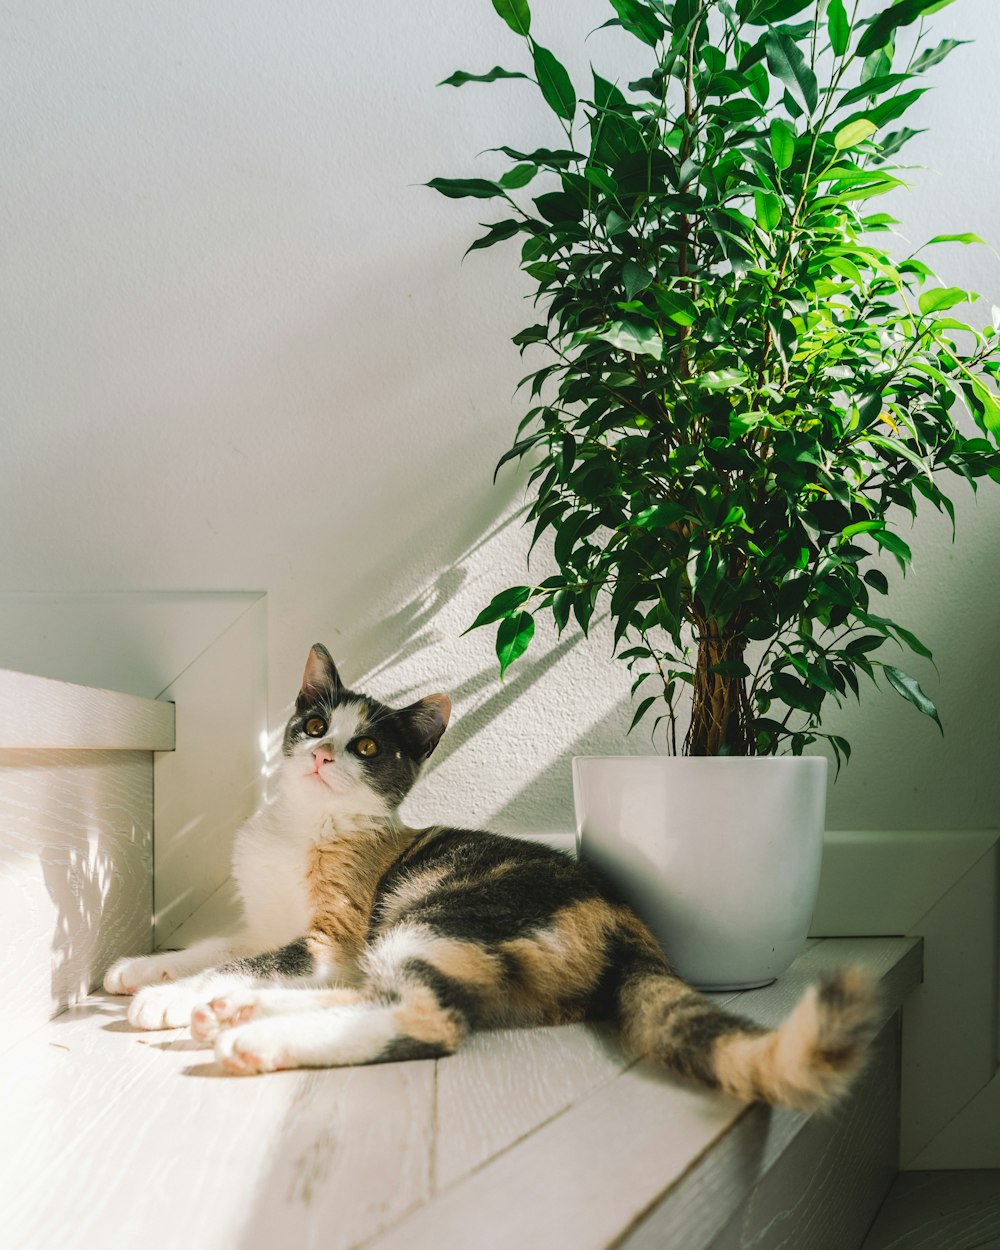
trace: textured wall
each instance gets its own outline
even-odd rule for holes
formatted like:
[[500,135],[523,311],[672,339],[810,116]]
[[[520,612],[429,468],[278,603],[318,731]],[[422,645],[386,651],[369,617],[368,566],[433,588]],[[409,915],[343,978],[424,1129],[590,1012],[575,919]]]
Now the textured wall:
[[[498,142],[556,140],[553,120],[524,82],[455,91],[432,85],[456,68],[522,67],[522,49],[485,0],[396,0],[354,7],[325,1],[37,0],[0,13],[0,144],[6,156],[0,212],[0,331],[5,411],[0,434],[0,590],[266,590],[269,596],[272,721],[293,692],[310,642],[326,640],[346,671],[384,697],[447,688],[456,695],[456,723],[412,813],[532,829],[570,827],[568,757],[575,752],[618,752],[628,719],[626,674],[608,663],[605,644],[540,646],[499,685],[488,636],[459,636],[485,599],[522,577],[523,536],[508,521],[520,498],[512,476],[491,489],[490,474],[520,415],[511,393],[522,366],[507,338],[530,317],[512,256],[499,249],[460,260],[483,206],[445,201],[417,184],[432,176],[493,172],[492,158],[471,155]],[[897,601],[898,615],[934,648],[940,670],[904,661],[939,701],[948,737],[890,692],[843,716],[859,758],[833,792],[830,823],[842,827],[972,826],[997,823],[1000,785],[994,764],[1000,595],[994,541],[1000,498],[974,505],[965,489],[957,548],[933,517],[912,536],[918,561]],[[977,39],[938,69],[921,113],[930,129],[906,153],[933,168],[898,206],[918,237],[966,228],[1000,241],[991,81],[1000,44],[991,0],[962,0],[933,19],[939,33]],[[594,28],[612,13],[600,0],[535,0],[537,38],[564,55],[568,22]],[[942,256],[942,274],[1000,301],[1000,266],[989,252],[954,248]],[[612,73],[638,45],[604,32],[589,40],[589,53]],[[565,57],[581,83],[587,70],[577,51]],[[637,734],[627,749],[651,749]]]

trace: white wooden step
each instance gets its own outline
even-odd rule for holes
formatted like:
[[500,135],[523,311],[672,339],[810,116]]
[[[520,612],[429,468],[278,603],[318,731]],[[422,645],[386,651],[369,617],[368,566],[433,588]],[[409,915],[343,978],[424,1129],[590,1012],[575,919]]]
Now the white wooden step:
[[152,885],[152,752],[173,749],[174,705],[0,669],[0,943],[0,1052],[88,993],[113,957],[122,951],[149,949],[151,941]]
[[[750,1245],[762,1250],[856,1250],[894,1173],[898,1120],[898,1010],[920,974],[919,942],[892,938],[815,942],[776,986],[726,999],[764,1022],[776,1020],[822,968],[859,960],[881,978],[884,1028],[879,1050],[859,1091],[836,1115],[818,1120],[697,1092],[627,1058],[610,1029],[585,1026],[479,1034],[449,1059],[336,1070],[284,1072],[253,1078],[225,1077],[186,1030],[138,1034],[124,1022],[124,1000],[94,995],[9,1051],[0,1074],[0,1208],[4,1213],[4,1242],[21,1250],[93,1250],[140,1244],[144,1250],[269,1250],[286,1244],[306,1250],[501,1250],[603,1250],[620,1245],[695,1250]],[[823,1229],[814,1239],[796,1239],[795,1227]],[[791,1192],[794,1220],[781,1212],[780,1199]],[[757,1233],[769,1223],[785,1240]]]

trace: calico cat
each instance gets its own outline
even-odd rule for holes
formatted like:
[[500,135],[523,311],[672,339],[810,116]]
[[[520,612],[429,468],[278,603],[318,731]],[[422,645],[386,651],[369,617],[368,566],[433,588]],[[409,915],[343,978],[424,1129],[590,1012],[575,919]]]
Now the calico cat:
[[451,1054],[471,1029],[554,1024],[600,1018],[616,1019],[630,1048],[680,1076],[739,1097],[812,1110],[838,1099],[863,1062],[875,1012],[869,977],[857,969],[840,970],[809,989],[780,1028],[768,1030],[719,1008],[678,979],[650,932],[594,869],[542,844],[453,827],[407,828],[396,811],[445,731],[451,710],[447,696],[436,693],[398,711],[345,687],[327,650],[318,643],[309,654],[300,693],[285,732],[279,792],[236,836],[233,871],[245,909],[241,931],[176,952],[119,960],[105,975],[106,990],[134,996],[127,1017],[143,1030],[190,1024],[194,1038],[213,1043],[221,1066],[236,1074],[435,1057]]

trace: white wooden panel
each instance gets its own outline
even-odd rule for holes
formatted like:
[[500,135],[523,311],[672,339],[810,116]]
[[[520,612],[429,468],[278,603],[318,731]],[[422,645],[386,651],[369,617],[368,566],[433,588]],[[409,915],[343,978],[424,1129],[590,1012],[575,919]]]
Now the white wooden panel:
[[[268,1250],[283,1245],[340,1250],[361,1246],[421,1248],[568,1247],[577,1250],[618,1244],[663,1198],[700,1172],[734,1178],[731,1190],[702,1185],[688,1212],[704,1201],[721,1229],[772,1157],[794,1148],[806,1117],[770,1113],[684,1087],[642,1064],[604,1081],[621,1059],[603,1030],[561,1029],[496,1034],[478,1051],[440,1061],[240,1078],[224,1077],[184,1030],[138,1034],[123,1023],[124,1001],[98,994],[10,1049],[0,1070],[0,1210],[4,1211],[3,1242],[24,1250],[104,1250],[109,1243],[163,1250],[186,1246],[225,1250]],[[915,977],[916,943],[889,941],[814,944],[788,978],[796,984],[740,996],[739,1009],[772,1017],[825,964],[860,958],[884,974],[887,1014]],[[473,1163],[467,1175],[458,1177],[462,1149]],[[497,1134],[484,1121],[494,1113],[505,1121]],[[703,1250],[697,1242],[668,1243],[689,1250]]]
[[976,1170],[955,1171],[920,1171],[900,1173],[861,1250],[996,1250],[1000,1245],[1000,1170]]
[[[899,1120],[899,1017],[891,1021],[873,1046],[872,1059],[847,1101],[833,1115],[806,1119],[781,1112],[768,1117],[756,1114],[736,1127],[708,1165],[696,1168],[622,1245],[622,1250],[662,1250],[662,1246],[693,1247],[711,1246],[711,1250],[857,1250],[896,1174]],[[709,1240],[718,1217],[720,1191],[731,1198],[745,1191],[745,1200],[717,1239]]]
[[181,1246],[270,1250],[277,1246],[348,1250],[428,1199],[434,1086],[433,1061],[343,1070],[284,1072],[248,1079],[222,1076],[209,1051],[196,1047],[184,1030],[139,1035],[122,1023],[120,1001],[98,995],[10,1053],[0,1080],[0,1159],[0,1207],[4,1212],[4,1242],[21,1250],[104,1250],[109,1244],[167,1250]]
[[874,933],[873,923],[881,933],[907,933],[965,874],[982,860],[1000,840],[997,830],[897,830],[889,831],[828,831],[825,836],[820,892],[811,930],[821,936]]
[[997,988],[1000,975],[998,868],[1000,834],[995,831],[910,831],[827,834],[820,897],[811,932],[823,935],[902,933],[923,937],[925,948],[925,981],[904,1010],[901,1167],[996,1167],[1000,1144],[991,1128],[987,1095],[982,1112],[968,1116],[965,1132],[951,1132],[931,1149],[936,1137],[995,1076],[997,1052]]
[[107,965],[123,950],[148,948],[151,928],[152,762],[148,751],[0,750],[0,938],[4,944],[0,967],[0,1050],[43,1023],[62,1007],[79,1000],[98,981]]
[[[733,1127],[746,1122],[760,1126],[780,1117],[760,1106],[749,1108],[725,1097],[697,1092],[669,1079],[646,1064],[637,1064],[554,1118],[445,1192],[374,1243],[378,1250],[437,1250],[442,1246],[475,1244],[477,1250],[544,1250],[563,1245],[578,1250],[604,1250],[635,1225],[703,1159],[710,1159]],[[881,1021],[888,1020],[919,976],[919,944],[911,940],[881,940],[814,944],[776,985],[736,997],[733,1007],[767,1023],[776,1022],[819,970],[849,961],[867,963],[882,977]],[[746,1157],[745,1140],[730,1156],[744,1188],[723,1184],[711,1188],[711,1204],[720,1229],[755,1179],[755,1159]],[[786,1113],[782,1150],[797,1134],[807,1117]],[[664,1243],[692,1250],[699,1243],[681,1241]]]
[[474,1035],[459,1052],[438,1064],[438,1125],[435,1189],[446,1188],[590,1092],[614,1079],[631,1061],[613,1029],[578,1024],[556,1028],[509,1030]]
[[158,947],[172,945],[174,932],[229,878],[233,834],[263,799],[266,756],[267,711],[266,600],[256,599],[163,693],[178,705],[175,751],[157,756],[154,763],[156,850],[154,870],[154,941]]
[[174,735],[174,709],[170,703],[69,683],[0,668],[0,748],[44,748],[172,750]]
[[155,699],[253,603],[262,598],[261,592],[149,591],[105,592],[0,592],[0,667]]
[[918,1171],[945,1169],[987,1169],[1000,1170],[1000,1072],[980,1091],[907,1166]]

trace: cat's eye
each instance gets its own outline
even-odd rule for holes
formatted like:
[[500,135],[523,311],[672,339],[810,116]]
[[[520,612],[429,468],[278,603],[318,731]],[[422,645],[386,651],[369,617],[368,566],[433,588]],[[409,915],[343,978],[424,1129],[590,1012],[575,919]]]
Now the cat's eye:
[[320,717],[312,717],[305,722],[303,727],[305,734],[311,737],[321,737],[326,733],[327,727],[327,721]]
[[351,744],[352,750],[358,755],[369,759],[378,753],[379,749],[378,743],[371,737],[361,737]]

